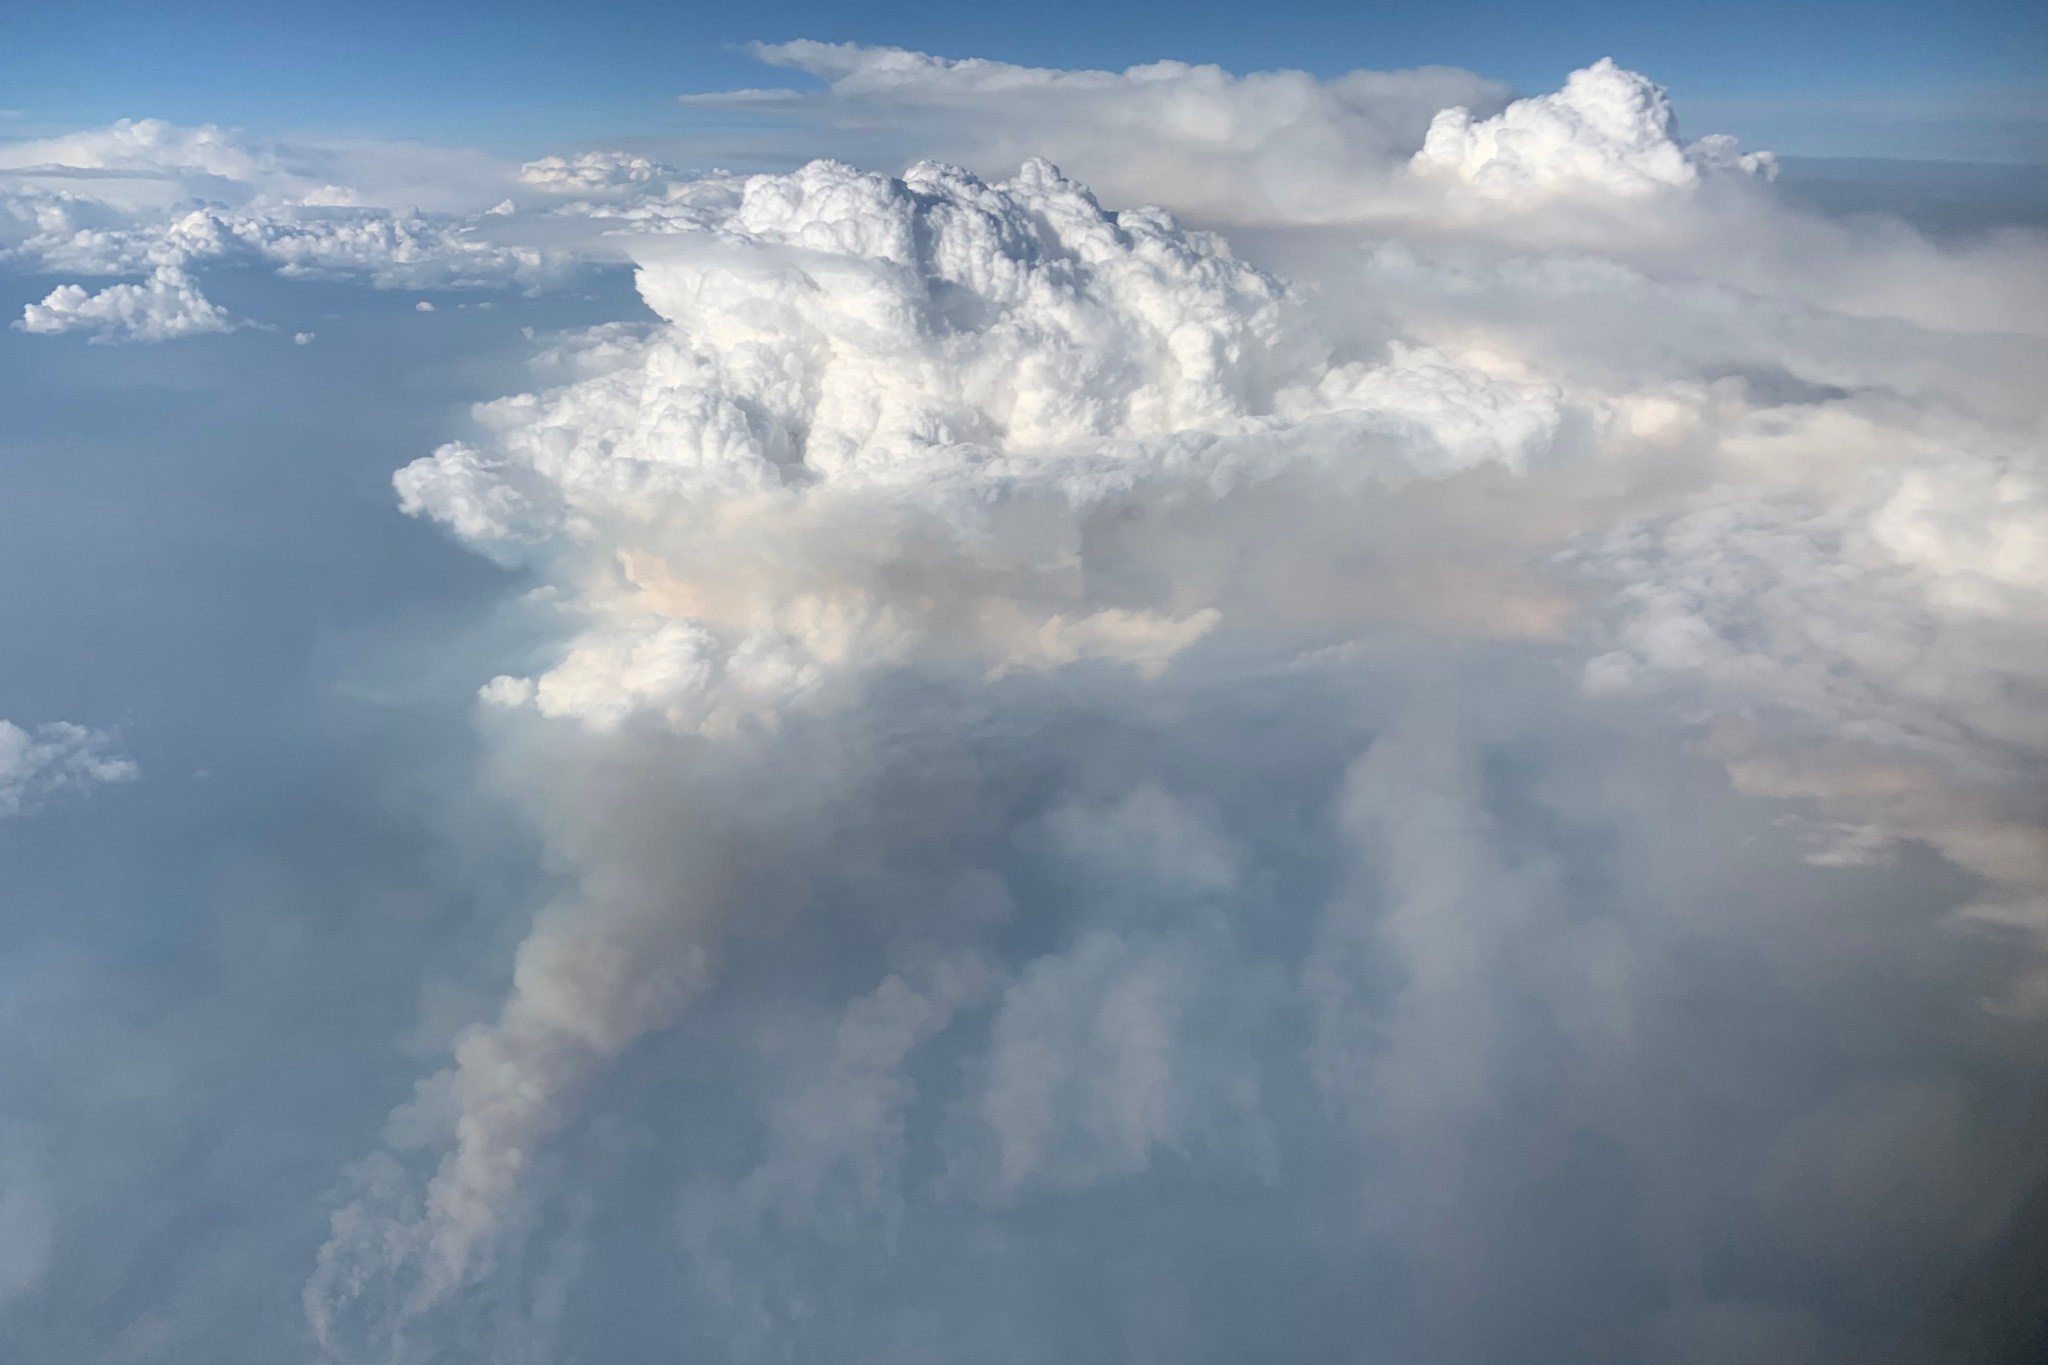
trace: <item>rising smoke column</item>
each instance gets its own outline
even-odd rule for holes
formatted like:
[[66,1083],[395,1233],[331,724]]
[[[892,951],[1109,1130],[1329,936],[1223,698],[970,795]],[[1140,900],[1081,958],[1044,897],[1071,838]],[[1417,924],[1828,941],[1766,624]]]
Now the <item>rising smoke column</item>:
[[[1668,1359],[1715,1342],[1845,1351],[1854,1337],[1758,1291],[1750,1300],[1699,1289],[1699,1228],[1758,1246],[1786,1235],[1737,1197],[1710,1205],[1682,1141],[1641,1113],[1658,1075],[1659,985],[1680,977],[1707,911],[1649,851],[1700,852],[1618,797],[1650,783],[1699,735],[1664,732],[1656,761],[1602,768],[1602,748],[1640,742],[1599,709],[1670,701],[1700,730],[1738,792],[1788,804],[1818,868],[1849,874],[1906,844],[1926,845],[1980,883],[1941,909],[2039,933],[2039,455],[2005,394],[1972,394],[1966,366],[1917,338],[1565,248],[1430,256],[1377,248],[1318,297],[1155,210],[1109,211],[1051,165],[1028,161],[1012,180],[921,162],[897,179],[818,161],[786,176],[716,177],[662,189],[632,247],[641,295],[663,321],[643,334],[605,332],[581,348],[583,379],[480,412],[481,434],[415,462],[396,478],[406,508],[505,562],[528,566],[560,626],[559,647],[541,667],[492,679],[481,692],[508,774],[524,794],[570,888],[538,916],[496,1015],[392,1118],[389,1149],[357,1171],[306,1299],[321,1341],[338,1356],[424,1357],[434,1325],[500,1273],[516,1276],[550,1145],[646,1042],[716,992],[726,958],[827,925],[816,887],[902,880],[883,971],[845,998],[828,1058],[774,1106],[761,1162],[729,1186],[696,1192],[683,1234],[712,1270],[737,1276],[722,1248],[761,1222],[805,1227],[836,1171],[854,1171],[855,1205],[902,1218],[910,1067],[958,1027],[981,1028],[940,1124],[943,1169],[923,1196],[999,1210],[1138,1177],[1159,1160],[1219,1160],[1283,1185],[1291,1125],[1276,1123],[1293,1072],[1362,1186],[1391,1159],[1396,1193],[1360,1196],[1359,1221],[1416,1229],[1427,1271],[1471,1274],[1486,1121],[1515,1106],[1533,1017],[1562,1039],[1559,1123],[1594,1126],[1648,1184],[1648,1259],[1678,1304],[1656,1321]],[[1683,148],[1660,92],[1605,63],[1490,119],[1449,110],[1432,124],[1404,194],[1442,194],[1460,230],[1533,198],[1599,203],[1604,232],[1638,199],[1663,244],[1706,176],[1759,175],[1720,143]],[[1887,1073],[1889,1053],[1809,1108],[1744,1117],[1761,1179],[1799,1188],[1832,1135],[1867,1128],[1886,1172],[1987,1152],[1984,1182],[1920,1211],[1930,1245],[1978,1237],[2015,1164],[1950,1077]],[[1143,767],[1104,775],[1102,758],[1052,738],[1079,713],[1171,732],[1177,714],[1265,740],[1328,867],[1294,952],[1245,953],[1247,911],[1276,876],[1287,844],[1228,789],[1255,773],[1257,745],[1205,748],[1187,719],[1178,782]],[[1635,899],[1592,914],[1574,862],[1515,821],[1603,830]],[[1072,932],[1017,961],[1018,865],[1073,877]],[[2035,1007],[2025,972],[1956,969],[2019,1016]],[[1521,793],[1503,770],[1546,764],[1571,778]],[[1699,796],[1702,828],[1742,828],[1721,797]],[[1804,940],[1783,943],[1788,972],[1823,960]],[[1823,870],[1784,892],[1826,906]],[[1042,752],[1000,738],[1042,726]]]

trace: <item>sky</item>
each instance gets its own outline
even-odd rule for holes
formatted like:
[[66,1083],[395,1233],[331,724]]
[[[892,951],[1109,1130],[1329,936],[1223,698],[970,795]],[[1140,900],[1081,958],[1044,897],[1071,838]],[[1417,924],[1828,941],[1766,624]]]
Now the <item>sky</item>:
[[2022,1365],[2048,1346],[2048,406],[2048,183],[2039,167],[2038,21],[2016,8],[1727,11],[1682,18],[1598,6],[1319,16],[1208,11],[640,11],[38,7],[0,22],[0,758],[0,1359],[87,1365],[602,1365],[1277,1361],[1312,1365],[1854,1365],[1894,1359]]
[[786,3],[768,6],[330,3],[79,3],[15,6],[0,21],[0,91],[24,119],[74,126],[142,115],[282,131],[449,137],[525,155],[579,138],[687,133],[693,122],[669,105],[673,95],[752,81],[744,43],[809,38],[983,56],[1029,65],[1118,68],[1167,58],[1239,69],[1299,68],[1320,75],[1445,63],[1481,70],[1530,94],[1548,88],[1561,73],[1603,54],[1656,77],[1713,126],[1792,154],[2048,163],[2048,22],[2025,0],[1782,5],[1753,0],[1707,7],[1655,7],[1598,0],[1544,8],[1496,0],[1464,6],[1287,4],[1266,7],[1248,24],[1242,7],[1214,0],[1098,7],[1061,0],[1034,6]]

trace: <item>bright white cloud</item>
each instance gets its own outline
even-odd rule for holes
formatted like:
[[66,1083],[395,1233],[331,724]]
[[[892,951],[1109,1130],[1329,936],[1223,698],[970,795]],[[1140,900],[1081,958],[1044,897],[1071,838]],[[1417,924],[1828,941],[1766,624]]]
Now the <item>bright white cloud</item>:
[[554,194],[590,194],[618,190],[646,189],[656,182],[677,178],[677,170],[649,158],[618,151],[591,151],[568,157],[548,157],[523,164],[518,175],[522,184]]
[[1527,203],[1586,189],[1627,199],[1692,186],[1704,171],[1768,175],[1776,169],[1768,154],[1741,154],[1725,135],[1705,140],[1692,149],[1681,148],[1675,137],[1675,120],[1665,91],[1643,77],[1604,59],[1571,75],[1560,92],[1514,102],[1493,117],[1477,118],[1466,107],[1447,108],[1435,116],[1413,165],[1422,175],[1447,177],[1485,198]]
[[[203,298],[188,271],[202,261],[258,262],[287,277],[364,278],[379,287],[541,286],[569,269],[569,252],[495,239],[485,228],[498,219],[468,210],[515,182],[510,170],[417,148],[265,146],[216,127],[182,128],[156,120],[124,120],[108,128],[37,141],[0,142],[0,258],[38,271],[106,275],[148,274],[147,284],[113,286],[93,294],[69,284],[28,310],[27,330],[46,333],[96,325],[112,336],[159,340],[225,329],[227,317]],[[477,191],[429,192],[431,201],[463,203],[464,212],[423,212],[417,206],[421,183],[479,184]]]
[[156,268],[143,284],[114,284],[93,293],[74,283],[57,287],[41,303],[26,305],[18,328],[33,334],[54,334],[73,331],[91,331],[95,341],[160,342],[198,334],[229,331],[233,325],[224,309],[208,300],[188,273],[171,265]]
[[0,719],[0,819],[18,816],[54,797],[99,785],[133,780],[139,773],[134,762],[119,753],[113,735],[67,722],[52,722],[30,730]]
[[[1155,669],[1202,637],[1216,618],[1209,601],[1119,604],[1078,593],[1066,557],[1101,509],[1323,468],[1339,487],[1541,458],[1560,420],[1555,391],[1493,374],[1443,351],[1398,349],[1382,361],[1337,355],[1284,287],[1154,213],[1111,214],[1044,162],[997,186],[927,163],[898,181],[820,162],[790,176],[750,178],[703,233],[642,248],[641,293],[673,325],[609,372],[557,393],[498,404],[487,420],[503,433],[494,449],[452,444],[399,474],[402,502],[507,555],[579,554],[585,527],[610,527],[604,553],[624,571],[600,627],[530,690],[497,692],[614,726],[644,708],[687,730],[769,720],[781,701],[847,669],[898,661],[925,643],[980,654],[990,668],[1038,668],[1103,657]],[[945,567],[904,599],[889,587],[889,563],[906,537]],[[671,536],[678,521],[703,525],[695,553],[680,558]],[[1032,522],[1035,545],[1005,523]]]

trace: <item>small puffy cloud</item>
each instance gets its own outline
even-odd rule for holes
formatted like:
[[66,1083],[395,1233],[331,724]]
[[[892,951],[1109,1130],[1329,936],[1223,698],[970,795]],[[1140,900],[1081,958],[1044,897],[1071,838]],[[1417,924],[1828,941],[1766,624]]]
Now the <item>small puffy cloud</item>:
[[0,719],[0,819],[18,816],[54,797],[99,785],[132,781],[139,773],[133,761],[119,753],[112,734],[66,722],[51,722],[30,730]]
[[159,342],[194,335],[229,331],[233,325],[224,309],[208,300],[188,273],[172,265],[155,269],[143,284],[115,284],[92,293],[76,283],[59,286],[39,303],[26,305],[17,327],[29,333],[46,335],[75,331],[91,331],[93,341]]
[[1776,168],[1768,154],[1739,154],[1732,139],[1718,134],[1687,150],[1676,141],[1674,116],[1665,91],[1646,78],[1604,59],[1571,74],[1561,92],[1516,101],[1494,116],[1478,118],[1463,106],[1437,113],[1412,164],[1424,176],[1444,178],[1484,198],[1525,204],[1585,190],[1628,199],[1694,185],[1705,171],[1769,176]]
[[293,334],[292,341],[295,346],[304,346],[312,344],[315,339],[315,333],[308,331],[301,331]]
[[548,157],[521,165],[518,178],[522,184],[553,194],[594,194],[617,190],[643,190],[677,175],[676,169],[649,158],[619,151],[591,151],[568,157]]
[[436,311],[436,306],[430,301],[422,299],[416,302],[415,307],[416,311],[422,313],[432,313]]

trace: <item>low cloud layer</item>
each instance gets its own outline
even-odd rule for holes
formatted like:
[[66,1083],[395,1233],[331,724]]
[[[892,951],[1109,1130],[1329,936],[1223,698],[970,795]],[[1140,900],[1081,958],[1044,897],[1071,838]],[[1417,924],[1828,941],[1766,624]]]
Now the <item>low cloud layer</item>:
[[[691,97],[783,121],[787,142],[853,157],[883,145],[943,159],[809,160],[775,174],[686,173],[651,155],[597,150],[528,160],[461,212],[327,211],[301,195],[161,213],[21,194],[17,258],[148,277],[30,305],[24,328],[173,333],[145,295],[229,254],[391,286],[488,279],[545,289],[596,259],[629,259],[643,315],[546,338],[529,380],[395,473],[396,505],[520,577],[510,626],[471,646],[485,789],[530,831],[544,875],[504,894],[493,944],[417,1032],[430,1059],[341,1177],[301,1302],[318,1353],[344,1362],[617,1359],[651,1347],[743,1360],[1861,1361],[1916,1349],[2037,1180],[2048,982],[2048,474],[2043,468],[2041,235],[2007,230],[1934,243],[1894,220],[1832,221],[1781,199],[1768,155],[1681,134],[1663,91],[1604,60],[1527,99],[1464,72],[1237,75],[1175,64],[1075,73],[840,44],[757,48],[826,87]],[[270,185],[290,158],[207,131],[131,125],[32,155]]]

